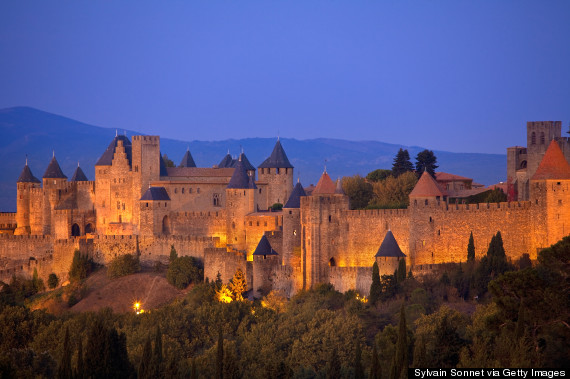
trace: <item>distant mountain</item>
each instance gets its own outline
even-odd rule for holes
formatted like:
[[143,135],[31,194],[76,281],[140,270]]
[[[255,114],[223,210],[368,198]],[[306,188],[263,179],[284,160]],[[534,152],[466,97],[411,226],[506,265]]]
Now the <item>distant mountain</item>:
[[[86,124],[61,116],[27,107],[0,109],[0,211],[16,211],[16,181],[25,163],[26,153],[30,168],[35,176],[41,179],[54,151],[64,173],[70,178],[79,162],[90,181],[94,179],[94,164],[115,135],[116,130]],[[326,162],[327,170],[333,178],[357,174],[364,175],[378,168],[391,168],[393,158],[400,147],[408,149],[412,158],[424,147],[397,145],[374,141],[352,141],[322,138],[309,140],[282,138],[281,142],[303,185],[316,184]],[[237,156],[242,148],[250,161],[256,166],[269,156],[275,143],[275,139],[265,138],[248,138],[239,140],[205,141],[193,141],[189,142],[169,139],[161,139],[161,150],[178,165],[188,146],[198,167],[210,167],[220,162],[229,149],[231,154]],[[504,180],[506,171],[506,156],[498,154],[458,153],[433,151],[438,158],[439,170],[473,178],[478,183],[491,184]],[[128,137],[140,133],[126,130]]]

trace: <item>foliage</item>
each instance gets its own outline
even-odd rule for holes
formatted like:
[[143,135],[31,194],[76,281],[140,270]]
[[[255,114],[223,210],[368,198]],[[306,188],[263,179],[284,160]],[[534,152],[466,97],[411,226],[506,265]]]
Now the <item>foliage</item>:
[[36,294],[43,286],[43,282],[40,282],[37,278],[29,280],[19,277],[13,276],[10,284],[4,284],[0,293],[0,308],[7,305],[22,305],[26,299]]
[[71,362],[72,354],[69,337],[69,329],[66,327],[64,340],[63,345],[63,354],[61,359],[59,363],[57,377],[60,379],[72,379],[73,375],[72,373]]
[[422,175],[424,171],[427,171],[431,176],[435,178],[435,170],[439,167],[437,164],[437,159],[432,150],[427,150],[427,149],[418,153],[416,157],[416,172],[418,177]]
[[392,174],[395,178],[407,172],[410,172],[414,170],[413,164],[411,162],[409,153],[407,149],[405,150],[400,148],[394,159],[392,169]]
[[378,182],[372,184],[374,195],[373,199],[369,203],[368,208],[406,208],[409,204],[409,195],[415,186],[418,180],[416,176],[413,172],[407,172],[395,178],[391,176],[382,181]]
[[80,250],[75,250],[72,262],[69,273],[69,277],[71,282],[77,282],[82,280],[88,277],[94,269],[95,265],[92,259],[88,257],[88,255],[81,254]]
[[169,257],[169,262],[171,262],[175,260],[178,256],[177,252],[173,244],[172,243]]
[[491,191],[490,191],[486,197],[484,202],[491,203],[495,203],[506,202],[507,200],[507,196],[503,191],[501,188],[496,188]]
[[59,282],[59,279],[55,273],[50,273],[50,274],[48,277],[48,288],[53,289],[54,289],[58,286]]
[[238,268],[235,273],[229,284],[229,288],[232,293],[233,297],[236,301],[243,301],[243,293],[247,291],[247,284],[246,280],[245,275],[242,270]]
[[141,269],[138,256],[130,254],[123,254],[125,255],[120,255],[111,260],[110,264],[108,265],[108,269],[107,274],[109,278],[116,278],[125,276],[133,274],[140,271]]
[[377,169],[367,174],[366,179],[371,182],[376,182],[381,181],[392,175],[392,170],[381,169]]
[[351,209],[363,209],[368,205],[374,194],[372,185],[364,178],[359,175],[355,175],[351,177],[342,177],[342,186],[343,190],[350,200],[350,205]]
[[375,261],[373,265],[372,276],[372,283],[370,288],[369,299],[370,304],[374,305],[380,298],[382,292],[382,288],[380,280],[379,271],[378,265],[376,261]]
[[168,154],[163,154],[162,156],[164,163],[166,167],[176,167],[176,166],[172,160],[166,155]]
[[474,261],[475,257],[475,248],[473,234],[471,231],[467,248],[467,261]]
[[275,203],[271,205],[270,209],[273,211],[279,211],[283,209],[283,204],[281,203]]
[[261,303],[263,307],[273,310],[275,312],[279,313],[284,311],[286,306],[287,298],[282,294],[278,291],[272,290],[269,294],[262,299]]
[[183,289],[192,283],[197,283],[203,281],[203,270],[199,261],[193,257],[187,256],[182,256],[171,261],[168,268],[166,276],[168,282],[172,285],[179,289]]
[[396,351],[393,360],[391,368],[391,373],[390,377],[393,379],[399,379],[403,375],[407,375],[407,370],[409,366],[408,353],[408,341],[407,337],[408,331],[406,325],[406,318],[404,305],[401,306],[399,325],[398,323],[398,339],[396,345]]
[[407,271],[406,270],[406,266],[405,259],[401,258],[398,263],[398,267],[395,274],[395,278],[397,283],[403,283],[406,278]]

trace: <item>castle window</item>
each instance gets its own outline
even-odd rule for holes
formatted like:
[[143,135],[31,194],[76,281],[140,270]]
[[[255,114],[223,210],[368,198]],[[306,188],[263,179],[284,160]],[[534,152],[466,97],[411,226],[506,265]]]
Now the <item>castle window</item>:
[[268,172],[266,173],[270,174],[271,172],[270,168],[268,168]]
[[175,188],[174,191],[175,194],[177,194],[177,188]]
[[544,132],[541,133],[540,142],[541,144],[545,144],[545,136]]
[[122,210],[125,210],[125,203],[122,203]]
[[197,192],[199,195],[200,191],[200,188],[197,188]]
[[257,222],[257,226],[259,226],[260,225],[258,220]]
[[430,215],[429,220],[430,224],[432,222],[432,218]]
[[328,221],[331,222],[332,222],[332,217],[330,214],[328,217]]
[[182,195],[183,193],[184,195],[185,190],[183,187],[181,190]]
[[293,233],[296,237],[297,233],[296,228],[293,232]]
[[150,206],[149,205],[148,201],[147,203],[146,201],[146,207]]
[[249,221],[249,226],[252,226],[253,225],[252,221]]
[[117,181],[115,177],[114,179],[114,183],[117,183]]
[[292,214],[292,211],[289,211],[289,214]]
[[263,192],[262,191],[261,187],[260,189],[259,187],[259,193]]
[[437,233],[438,235],[438,237],[441,233],[441,232],[439,229]]
[[535,145],[536,143],[536,136],[535,132],[532,132],[531,137],[531,145]]
[[285,174],[288,174],[288,168],[286,168]]
[[117,209],[120,210],[121,203],[119,202],[117,202]]
[[167,207],[167,203],[165,201],[165,207]]
[[425,203],[426,207],[428,205],[428,201],[426,198]]
[[215,206],[219,206],[217,207],[221,206],[220,195],[221,194],[218,194],[214,193],[213,196],[213,205]]
[[276,174],[279,174],[280,173],[280,169],[278,168],[276,168]]
[[329,266],[331,267],[335,267],[336,265],[336,261],[335,263],[334,257],[329,260]]
[[558,200],[558,205],[562,205],[562,200]]

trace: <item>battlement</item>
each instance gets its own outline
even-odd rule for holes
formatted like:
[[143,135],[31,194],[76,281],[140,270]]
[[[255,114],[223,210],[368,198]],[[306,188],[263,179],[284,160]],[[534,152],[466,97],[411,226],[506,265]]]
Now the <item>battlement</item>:
[[161,137],[157,136],[138,135],[134,135],[136,136],[132,136],[132,141],[140,141],[147,142],[158,143]]
[[180,217],[203,218],[225,218],[226,214],[225,210],[223,211],[196,211],[186,212],[188,211],[182,212],[174,212],[172,216],[176,217]]
[[343,211],[343,216],[349,218],[366,218],[389,217],[405,217],[409,216],[409,209],[368,209],[366,210],[349,210]]
[[562,122],[560,121],[530,121],[528,122],[527,123],[527,128],[543,128],[548,127],[561,128],[562,126]]
[[6,242],[9,241],[52,241],[52,237],[48,235],[20,235],[4,234],[0,234],[0,241]]
[[344,196],[334,195],[317,195],[315,196],[307,196],[301,197],[301,208],[304,205],[308,205],[308,206],[320,204],[337,204],[346,202],[346,198]]

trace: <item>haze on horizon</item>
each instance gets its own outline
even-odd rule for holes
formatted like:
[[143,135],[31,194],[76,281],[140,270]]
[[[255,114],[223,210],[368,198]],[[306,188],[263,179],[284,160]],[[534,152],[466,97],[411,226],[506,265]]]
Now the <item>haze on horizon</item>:
[[538,1],[365,1],[357,2],[324,1],[298,2],[224,1],[120,2],[49,2],[44,1],[0,2],[0,107],[29,106],[102,127],[128,129],[183,140],[217,140],[248,137],[333,138],[380,141],[457,152],[504,153],[507,146],[525,145],[525,123],[534,120],[562,120],[566,132],[570,114],[570,42],[570,2],[564,0]]

